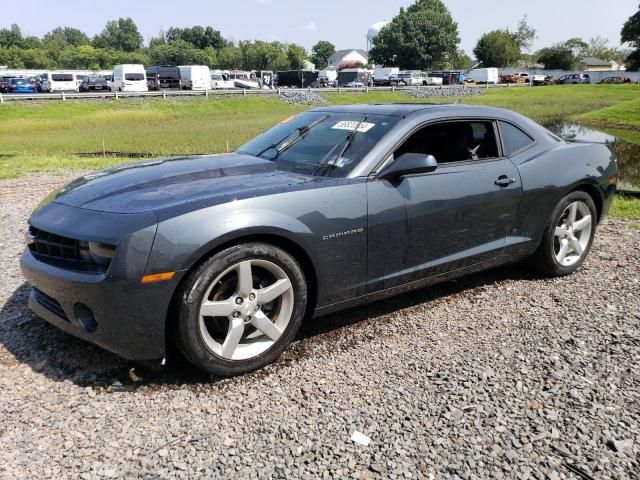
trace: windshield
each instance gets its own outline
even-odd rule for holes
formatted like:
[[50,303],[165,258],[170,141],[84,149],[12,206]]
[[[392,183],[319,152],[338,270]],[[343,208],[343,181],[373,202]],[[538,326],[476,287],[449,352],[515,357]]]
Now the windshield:
[[72,74],[52,74],[51,77],[53,81],[73,81],[74,79]]
[[145,75],[141,73],[126,73],[125,76],[125,80],[130,81],[136,81],[145,80]]
[[[301,173],[342,177],[347,175],[398,121],[398,117],[378,115],[366,115],[361,113],[305,112],[283,122],[240,147],[237,152],[275,161],[279,169]],[[341,158],[337,158],[350,141],[350,144]],[[357,127],[357,134],[350,139]]]

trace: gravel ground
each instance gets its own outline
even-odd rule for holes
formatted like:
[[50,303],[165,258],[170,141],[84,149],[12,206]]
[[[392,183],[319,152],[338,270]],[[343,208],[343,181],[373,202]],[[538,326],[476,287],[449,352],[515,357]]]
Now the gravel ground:
[[[601,227],[589,261],[574,277],[541,280],[519,266],[498,269],[305,324],[299,339],[274,366],[241,378],[222,380],[200,374],[179,361],[163,369],[131,364],[61,332],[26,311],[27,290],[17,267],[27,213],[64,177],[37,175],[0,183],[0,259],[4,275],[0,279],[0,475],[7,478],[213,478],[529,478],[540,479],[639,478],[640,466],[640,232],[637,223],[609,220]],[[355,430],[372,438],[367,447],[349,439]]]
[[486,92],[486,88],[481,86],[460,86],[456,87],[443,88],[435,87],[417,87],[413,89],[405,91],[406,95],[416,98],[426,98],[449,97],[459,97],[478,96],[483,94]]
[[329,102],[323,96],[316,92],[299,92],[282,90],[280,93],[280,99],[286,103],[293,105],[324,105]]

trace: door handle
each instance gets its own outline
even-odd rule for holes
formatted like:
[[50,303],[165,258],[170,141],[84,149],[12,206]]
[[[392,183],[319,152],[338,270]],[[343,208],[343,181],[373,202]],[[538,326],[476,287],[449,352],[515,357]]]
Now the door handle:
[[516,178],[510,178],[505,175],[501,175],[495,182],[494,181],[495,185],[502,187],[506,187],[516,182]]

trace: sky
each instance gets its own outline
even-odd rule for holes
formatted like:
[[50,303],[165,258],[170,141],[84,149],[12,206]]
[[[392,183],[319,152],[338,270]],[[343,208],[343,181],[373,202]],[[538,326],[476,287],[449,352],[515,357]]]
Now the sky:
[[[372,0],[368,1],[322,0],[192,0],[185,3],[165,0],[111,0],[102,6],[94,0],[30,0],[27,8],[23,2],[13,1],[5,2],[0,11],[0,27],[7,27],[16,22],[25,34],[41,36],[56,26],[70,26],[79,28],[91,36],[101,31],[107,21],[119,17],[132,17],[137,24],[146,41],[171,26],[211,25],[222,32],[225,37],[235,40],[250,40],[257,39],[301,44],[309,50],[318,40],[329,40],[339,49],[366,48],[365,35],[370,25],[382,20],[391,20],[402,6],[409,6],[414,0]],[[477,40],[483,33],[499,28],[515,29],[520,18],[526,14],[530,24],[537,29],[538,37],[533,46],[533,50],[574,37],[588,39],[597,35],[608,38],[613,46],[618,46],[622,24],[638,10],[639,0],[494,0],[490,1],[444,0],[458,26],[461,39],[461,47],[471,54]]]

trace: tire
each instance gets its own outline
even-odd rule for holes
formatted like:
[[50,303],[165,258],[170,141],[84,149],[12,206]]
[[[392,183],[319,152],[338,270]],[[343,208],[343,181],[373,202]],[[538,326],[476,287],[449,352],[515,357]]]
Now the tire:
[[[305,314],[307,301],[307,284],[302,270],[294,258],[280,248],[265,243],[247,243],[228,248],[210,257],[184,279],[175,298],[175,313],[177,317],[177,347],[189,361],[206,372],[225,377],[244,374],[261,368],[275,361],[296,336]],[[202,315],[208,313],[217,315]]]
[[534,266],[541,272],[547,275],[557,277],[572,274],[580,267],[588,255],[592,245],[596,230],[597,216],[597,211],[592,197],[583,191],[575,191],[564,197],[558,204],[552,213],[545,228],[541,244],[532,259]]

